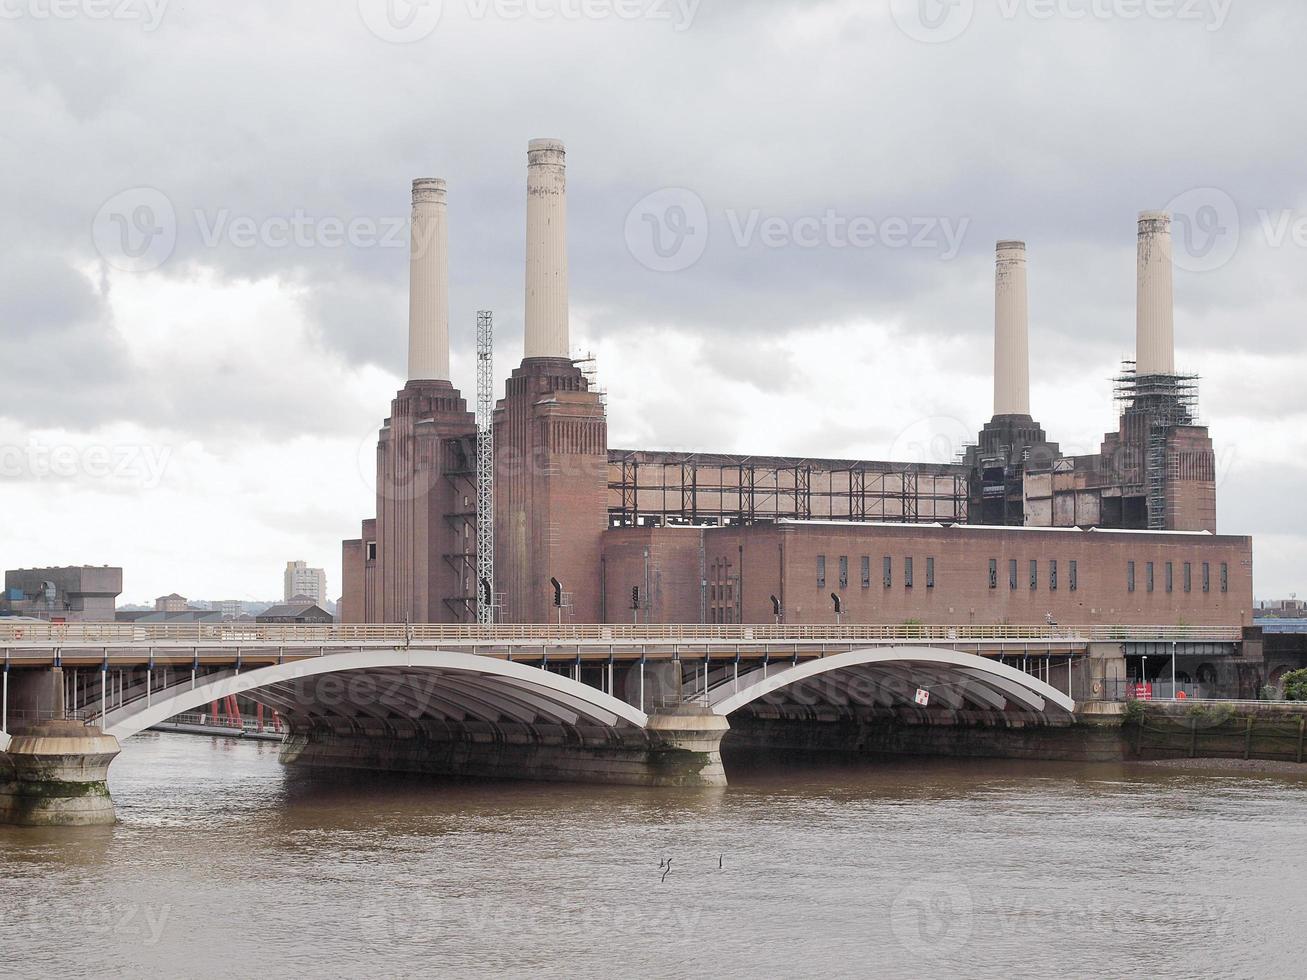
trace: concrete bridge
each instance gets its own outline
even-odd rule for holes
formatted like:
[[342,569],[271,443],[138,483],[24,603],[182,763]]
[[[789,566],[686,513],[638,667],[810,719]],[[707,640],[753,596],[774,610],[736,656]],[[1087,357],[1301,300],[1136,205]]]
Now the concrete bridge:
[[121,740],[181,713],[239,694],[278,712],[289,728],[282,759],[290,763],[482,776],[656,785],[720,785],[726,781],[718,748],[733,722],[764,742],[790,738],[798,728],[888,720],[916,726],[980,726],[1001,730],[1070,725],[1076,706],[1070,694],[1076,668],[1095,643],[1173,639],[1229,641],[1224,631],[1171,629],[908,627],[632,627],[248,626],[244,625],[0,624],[3,688],[0,694],[0,745],[11,771],[7,789],[0,789],[0,818],[20,822],[106,822],[114,818],[104,779]]

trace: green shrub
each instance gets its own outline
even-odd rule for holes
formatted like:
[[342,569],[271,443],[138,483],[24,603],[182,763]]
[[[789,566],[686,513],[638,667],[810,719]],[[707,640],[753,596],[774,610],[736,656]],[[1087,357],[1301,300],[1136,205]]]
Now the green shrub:
[[1285,700],[1294,701],[1307,701],[1307,669],[1303,669],[1284,674],[1281,680]]

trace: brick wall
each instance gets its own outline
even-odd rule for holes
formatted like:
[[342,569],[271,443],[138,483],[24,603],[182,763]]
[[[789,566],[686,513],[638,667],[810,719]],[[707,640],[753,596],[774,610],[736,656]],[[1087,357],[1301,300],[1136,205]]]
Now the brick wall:
[[[832,591],[840,595],[846,623],[1041,624],[1048,613],[1064,624],[1211,625],[1234,626],[1252,622],[1252,539],[1228,536],[978,528],[784,523],[775,525],[703,529],[708,622],[772,622],[772,594],[781,601],[787,624],[834,623]],[[664,595],[654,622],[697,622],[691,595],[700,557],[692,546],[661,550],[660,565],[664,583],[682,582],[685,595]],[[611,596],[618,599],[642,556],[642,537],[693,542],[694,531],[670,528],[659,531],[609,531],[605,541]],[[824,559],[824,583],[818,579],[819,558]],[[1130,588],[1129,562],[1134,562],[1134,590]],[[1203,588],[1203,564],[1208,565],[1208,589]],[[1148,584],[1148,563],[1152,563],[1152,589]],[[630,621],[613,613],[610,622]],[[994,584],[990,583],[990,561],[994,562]]]
[[603,539],[603,563],[605,594],[605,621],[611,623],[633,623],[632,588],[639,587],[641,604],[639,623],[697,623],[703,621],[700,574],[704,529],[689,527],[640,528],[616,528],[605,533]]

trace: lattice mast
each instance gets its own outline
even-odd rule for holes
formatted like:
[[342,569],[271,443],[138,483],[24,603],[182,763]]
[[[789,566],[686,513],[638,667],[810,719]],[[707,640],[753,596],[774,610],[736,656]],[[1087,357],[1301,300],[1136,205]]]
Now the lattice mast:
[[476,469],[477,587],[477,623],[493,624],[495,603],[494,588],[494,453],[493,430],[494,392],[493,350],[493,312],[480,310],[477,315],[477,407],[476,412],[477,434]]

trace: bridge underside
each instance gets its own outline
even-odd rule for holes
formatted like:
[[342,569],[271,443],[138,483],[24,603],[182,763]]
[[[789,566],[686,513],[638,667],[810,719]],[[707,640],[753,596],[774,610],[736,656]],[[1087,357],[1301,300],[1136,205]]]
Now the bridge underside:
[[[560,670],[467,653],[420,649],[357,650],[243,670],[132,669],[88,672],[97,682],[61,677],[44,684],[45,696],[86,713],[112,739],[123,739],[182,714],[240,695],[275,711],[288,728],[282,756],[287,763],[491,778],[604,782],[640,785],[719,785],[726,782],[718,747],[729,728],[740,743],[856,752],[869,748],[959,754],[939,741],[939,732],[975,729],[994,731],[1046,730],[1071,723],[1075,705],[1064,694],[1023,672],[969,653],[941,649],[877,647],[746,669],[728,660],[676,660]],[[980,754],[1010,754],[992,740]]]

